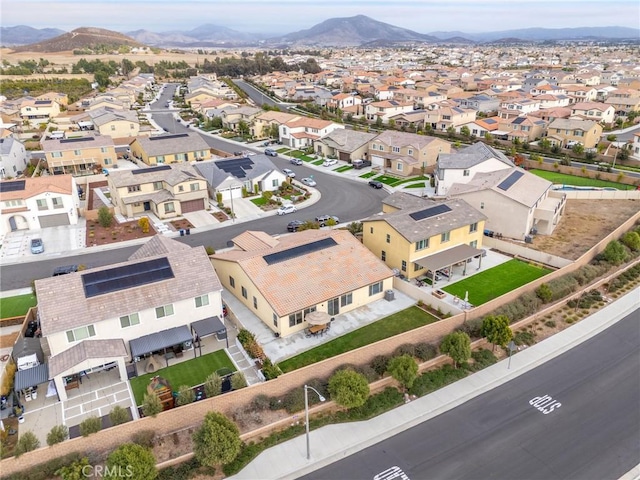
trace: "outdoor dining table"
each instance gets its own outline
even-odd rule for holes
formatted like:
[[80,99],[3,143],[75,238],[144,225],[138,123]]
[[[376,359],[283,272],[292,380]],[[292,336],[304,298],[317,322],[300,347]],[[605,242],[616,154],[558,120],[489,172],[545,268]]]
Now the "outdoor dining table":
[[327,328],[327,325],[325,324],[321,324],[323,325],[311,325],[309,328],[309,332],[314,335],[323,331]]

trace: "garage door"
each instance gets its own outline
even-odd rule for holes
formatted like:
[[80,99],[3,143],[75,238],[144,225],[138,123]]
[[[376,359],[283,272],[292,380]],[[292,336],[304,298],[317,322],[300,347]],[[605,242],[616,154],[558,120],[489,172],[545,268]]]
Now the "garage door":
[[339,160],[345,161],[348,162],[351,160],[350,153],[348,152],[339,152]]
[[181,210],[183,214],[186,213],[195,211],[204,210],[204,199],[199,199],[195,200],[181,202]]
[[44,216],[40,216],[39,219],[40,227],[43,228],[61,226],[70,225],[70,221],[68,215],[65,213],[61,214],[57,214]]
[[376,166],[380,166],[380,167],[384,166],[384,158],[379,156],[374,155],[371,156],[372,165]]

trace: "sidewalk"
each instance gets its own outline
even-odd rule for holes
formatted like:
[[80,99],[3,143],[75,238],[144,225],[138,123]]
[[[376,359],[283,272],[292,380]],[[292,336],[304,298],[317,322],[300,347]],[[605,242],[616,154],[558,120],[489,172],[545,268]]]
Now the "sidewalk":
[[527,349],[515,354],[511,360],[511,368],[507,369],[507,359],[439,390],[365,422],[331,425],[311,432],[312,460],[306,460],[306,440],[304,435],[275,446],[262,453],[238,474],[229,478],[238,479],[295,479],[357,452],[430,419],[507,382],[531,370],[589,339],[617,322],[637,308],[639,304],[640,288],[636,288],[625,296],[610,304],[579,323]]

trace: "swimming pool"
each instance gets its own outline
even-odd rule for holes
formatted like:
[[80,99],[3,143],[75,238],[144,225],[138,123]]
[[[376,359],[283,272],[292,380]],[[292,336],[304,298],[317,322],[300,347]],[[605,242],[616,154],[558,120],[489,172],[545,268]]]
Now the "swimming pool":
[[607,187],[597,187],[583,186],[561,185],[557,184],[552,186],[552,190],[563,191],[617,191],[617,188]]

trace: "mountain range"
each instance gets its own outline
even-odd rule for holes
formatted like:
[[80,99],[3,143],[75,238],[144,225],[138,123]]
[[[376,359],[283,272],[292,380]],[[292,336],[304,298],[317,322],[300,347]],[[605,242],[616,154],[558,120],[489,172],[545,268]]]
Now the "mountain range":
[[[151,32],[144,29],[122,33],[111,32],[113,38],[121,34],[119,41],[129,44],[142,44],[151,46],[185,48],[210,47],[275,46],[314,46],[321,47],[336,46],[380,46],[407,43],[482,43],[508,40],[512,42],[524,41],[529,42],[575,40],[613,40],[628,39],[637,41],[640,37],[640,30],[626,27],[591,27],[550,29],[546,28],[533,28],[469,34],[458,31],[440,31],[426,34],[384,23],[363,15],[351,17],[329,19],[307,29],[276,37],[266,35],[241,32],[219,25],[205,24],[188,31]],[[43,42],[54,40],[61,36],[68,35],[76,36],[79,28],[70,33],[55,28],[37,29],[26,26],[0,27],[0,44],[11,47],[23,45],[38,44],[42,47]],[[59,46],[45,49],[47,51],[55,51],[70,42],[58,41]],[[102,31],[101,36],[109,30],[93,29]]]

